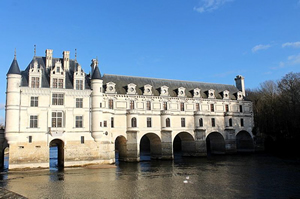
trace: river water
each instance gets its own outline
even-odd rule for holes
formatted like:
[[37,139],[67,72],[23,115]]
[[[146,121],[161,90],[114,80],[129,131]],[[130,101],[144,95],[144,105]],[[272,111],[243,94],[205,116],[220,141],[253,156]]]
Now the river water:
[[269,155],[255,154],[245,154],[247,155],[215,156],[199,158],[181,158],[179,157],[172,161],[148,161],[137,163],[118,163],[116,167],[104,168],[66,168],[62,171],[54,169],[50,170],[37,170],[25,171],[1,172],[0,179],[0,186],[29,198],[231,198],[300,198],[300,160],[283,159]]

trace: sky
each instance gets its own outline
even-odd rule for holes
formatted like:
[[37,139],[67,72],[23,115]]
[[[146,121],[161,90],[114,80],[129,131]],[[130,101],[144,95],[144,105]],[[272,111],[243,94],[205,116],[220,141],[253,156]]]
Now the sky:
[[0,0],[0,70],[0,123],[4,123],[5,109],[6,74],[14,57],[15,48],[20,69],[25,70],[34,55],[34,45],[36,45],[36,56],[45,56],[45,49],[53,49],[53,57],[62,57],[62,52],[66,50],[70,51],[71,60],[75,58],[75,49],[77,49],[77,59],[86,73],[90,72],[91,59],[98,58],[101,74],[112,74],[170,79],[218,83],[234,85],[234,79],[237,74],[245,77],[245,87],[252,89],[257,88],[263,82],[269,80],[279,80],[286,74],[290,72],[300,72],[300,0],[150,0],[42,0]]

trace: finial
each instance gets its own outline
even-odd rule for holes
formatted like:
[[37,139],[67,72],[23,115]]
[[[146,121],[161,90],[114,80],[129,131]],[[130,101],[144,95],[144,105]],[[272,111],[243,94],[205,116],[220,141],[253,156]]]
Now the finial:
[[14,60],[16,60],[16,49],[15,47],[14,54]]
[[36,45],[34,45],[34,57],[36,57]]
[[75,47],[75,62],[77,62],[77,49]]

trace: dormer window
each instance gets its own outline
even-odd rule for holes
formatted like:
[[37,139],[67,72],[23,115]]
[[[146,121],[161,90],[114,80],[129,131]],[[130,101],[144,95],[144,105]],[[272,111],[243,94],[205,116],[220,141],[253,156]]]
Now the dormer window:
[[238,91],[237,94],[237,100],[243,100],[243,93],[240,91]]
[[77,69],[78,70],[74,71],[74,79],[73,86],[74,84],[74,89],[79,90],[84,90],[85,86],[85,74],[82,69],[80,65],[78,63]]
[[213,89],[209,89],[211,90],[208,90],[208,98],[212,98],[211,99],[215,98],[215,91]]
[[50,80],[51,78],[50,87],[53,88],[65,88],[65,80],[64,71],[62,69],[62,65],[60,61],[57,61],[55,64],[54,68],[53,68],[51,73],[50,74]]
[[106,92],[104,93],[116,93],[115,89],[115,85],[117,85],[113,82],[109,82],[107,83],[106,84]]
[[185,88],[184,87],[180,87],[179,89],[178,87],[178,97],[185,97]]
[[142,94],[147,95],[152,95],[152,86],[148,84],[144,86],[144,93]]
[[40,88],[41,86],[41,80],[42,76],[40,75],[42,75],[41,71],[42,73],[41,69],[38,68],[38,63],[35,59],[33,66],[30,68],[29,73],[29,86],[32,88]]
[[57,68],[56,72],[59,73],[60,73],[60,67],[57,67]]
[[200,92],[201,90],[199,88],[195,88],[193,93],[194,93],[193,97],[196,98],[200,98],[201,97]]
[[83,80],[76,80],[76,90],[83,90]]
[[127,94],[136,94],[136,85],[132,83],[128,84],[127,88],[128,86]]
[[224,91],[223,92],[223,99],[230,99],[229,96],[229,92],[230,91],[226,90]]
[[169,94],[168,89],[170,89],[166,86],[162,86],[160,90],[161,90],[161,91],[160,95],[163,96],[168,96]]

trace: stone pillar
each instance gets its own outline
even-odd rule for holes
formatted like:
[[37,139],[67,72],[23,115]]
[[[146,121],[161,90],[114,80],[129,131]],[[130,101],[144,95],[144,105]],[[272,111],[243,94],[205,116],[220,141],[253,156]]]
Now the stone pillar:
[[112,142],[106,141],[100,141],[99,144],[99,149],[100,161],[102,161],[102,163],[106,164],[108,164],[106,163],[111,164],[115,162],[114,156],[115,158],[114,148],[114,144],[110,143]]
[[140,161],[139,144],[137,140],[137,131],[127,131],[127,157],[125,161],[132,162],[138,162]]
[[161,159],[173,159],[173,150],[172,135],[172,131],[162,131],[161,134],[161,144],[162,150]]
[[225,142],[225,153],[228,154],[236,153],[237,151],[236,147],[235,130],[233,129],[225,129],[225,133],[226,137]]
[[205,131],[207,130],[201,129],[199,130],[195,130],[195,136],[196,148],[196,152],[197,156],[207,156],[207,149],[206,142]]

